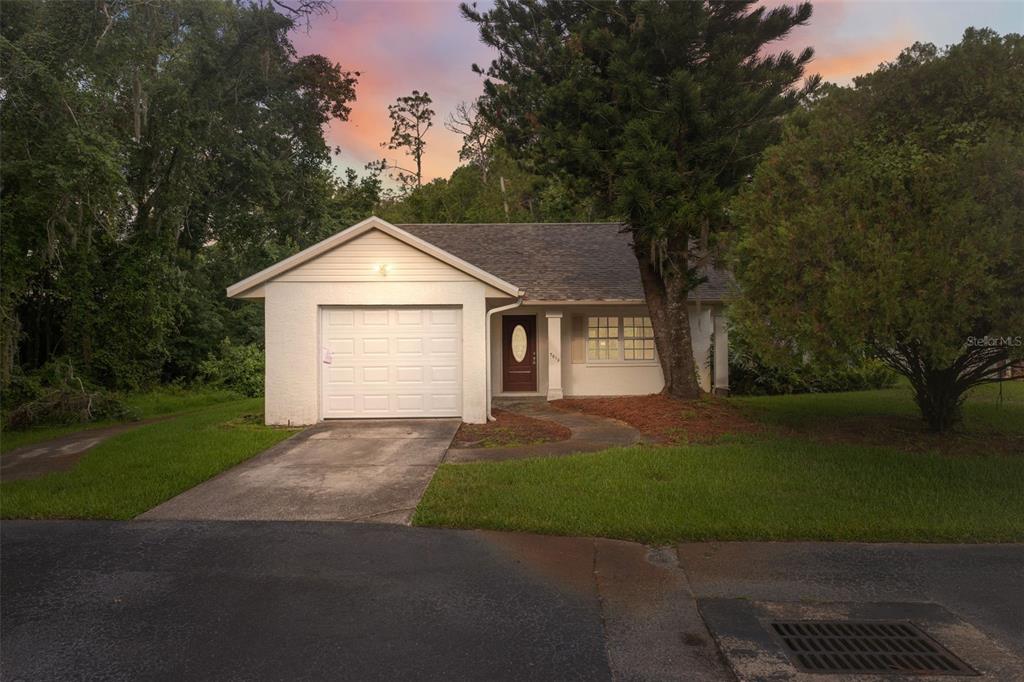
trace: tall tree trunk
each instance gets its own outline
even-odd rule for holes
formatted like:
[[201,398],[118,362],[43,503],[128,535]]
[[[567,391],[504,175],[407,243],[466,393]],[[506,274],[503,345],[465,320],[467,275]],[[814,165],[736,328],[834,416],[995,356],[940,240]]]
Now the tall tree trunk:
[[965,398],[964,391],[957,383],[956,374],[947,370],[929,372],[923,384],[914,384],[914,398],[930,430],[934,432],[945,432],[958,424],[962,418],[962,404]]
[[665,382],[664,391],[674,397],[682,399],[697,399],[701,393],[697,377],[691,337],[687,298],[688,284],[685,273],[660,272],[647,254],[636,253],[647,304],[655,335],[655,342]]

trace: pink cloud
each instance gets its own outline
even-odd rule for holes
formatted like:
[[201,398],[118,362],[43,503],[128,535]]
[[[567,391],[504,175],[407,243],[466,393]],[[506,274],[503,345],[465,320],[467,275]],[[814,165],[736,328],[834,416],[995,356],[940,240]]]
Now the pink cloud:
[[390,137],[390,121],[387,116],[387,106],[414,89],[431,93],[436,114],[433,127],[428,133],[424,164],[424,178],[447,177],[457,164],[461,139],[443,128],[443,121],[459,102],[475,98],[482,90],[481,81],[471,73],[472,62],[485,62],[490,59],[488,51],[477,40],[476,28],[461,18],[456,3],[422,2],[339,3],[333,15],[317,20],[308,33],[296,32],[294,39],[299,53],[318,52],[341,64],[343,68],[360,72],[350,119],[346,122],[334,122],[326,133],[329,143],[342,149],[338,165],[361,168],[366,162],[384,157],[411,165],[411,161],[399,157],[399,152],[382,149],[379,145]]

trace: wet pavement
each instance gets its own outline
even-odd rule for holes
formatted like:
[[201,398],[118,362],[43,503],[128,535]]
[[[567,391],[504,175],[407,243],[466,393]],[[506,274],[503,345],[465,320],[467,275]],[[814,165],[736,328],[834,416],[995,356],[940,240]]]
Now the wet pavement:
[[324,422],[299,434],[144,513],[138,518],[148,520],[255,520],[364,521],[407,523],[460,424],[456,419],[409,419],[405,420],[351,420]]
[[874,618],[911,620],[990,680],[1024,679],[1024,545],[873,545],[850,543],[687,543],[674,547],[652,547],[616,540],[325,522],[7,521],[0,529],[2,585],[0,678],[7,679],[161,679],[688,680],[830,680],[830,675],[802,675],[786,660],[764,626],[772,619]]

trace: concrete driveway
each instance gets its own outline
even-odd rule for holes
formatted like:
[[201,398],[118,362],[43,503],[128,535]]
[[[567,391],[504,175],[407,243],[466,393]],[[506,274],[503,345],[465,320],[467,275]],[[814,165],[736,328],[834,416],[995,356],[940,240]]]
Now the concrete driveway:
[[357,420],[325,423],[309,429],[292,438],[139,516],[147,520],[270,520],[407,522],[459,427],[459,419],[412,419],[408,420]]

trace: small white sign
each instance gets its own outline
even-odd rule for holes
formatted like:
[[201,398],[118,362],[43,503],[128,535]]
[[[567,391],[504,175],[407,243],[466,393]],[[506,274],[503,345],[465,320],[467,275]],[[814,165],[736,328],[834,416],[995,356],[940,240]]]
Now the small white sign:
[[323,351],[322,363],[329,365],[332,364],[332,355],[331,350],[324,346]]

